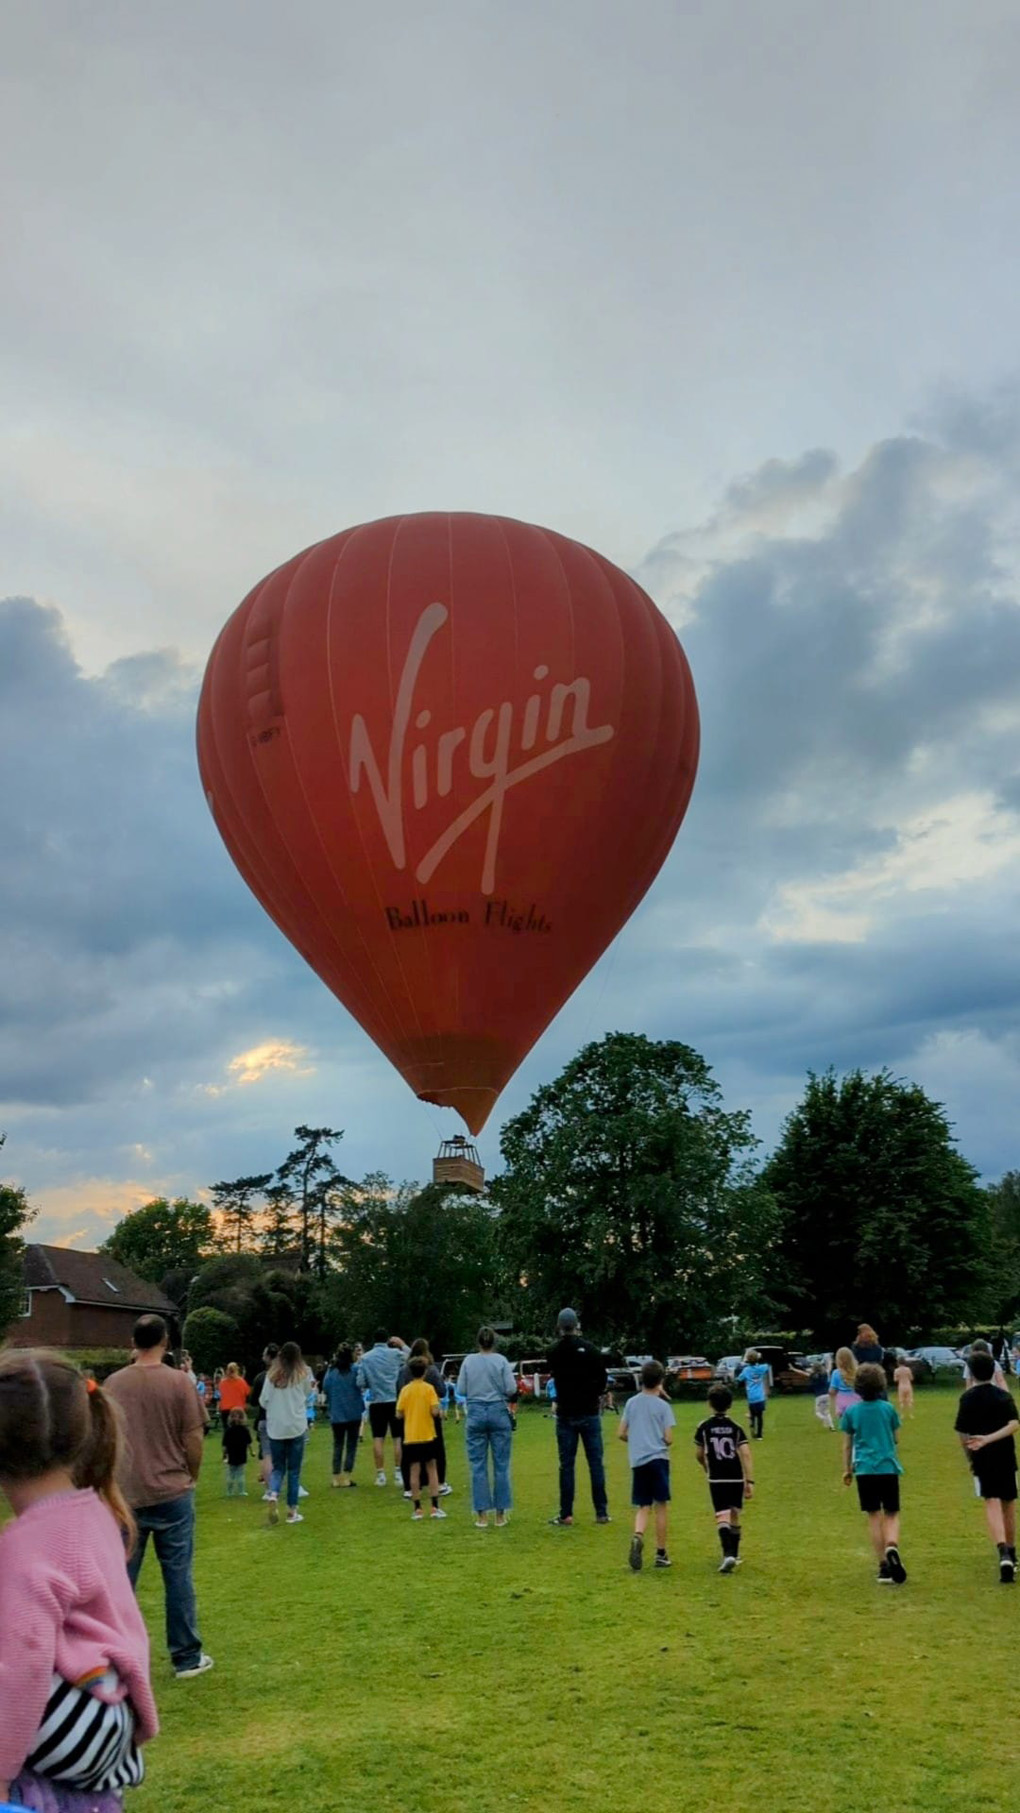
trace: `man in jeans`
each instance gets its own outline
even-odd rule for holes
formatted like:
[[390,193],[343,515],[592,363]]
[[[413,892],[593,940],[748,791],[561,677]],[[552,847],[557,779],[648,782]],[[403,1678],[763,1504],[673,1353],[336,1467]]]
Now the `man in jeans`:
[[592,1500],[598,1524],[609,1524],[600,1411],[600,1402],[607,1385],[606,1365],[596,1347],[582,1338],[577,1313],[566,1307],[560,1312],[557,1327],[560,1338],[549,1354],[548,1365],[555,1387],[556,1432],[559,1455],[560,1513],[549,1521],[558,1525],[572,1525],[575,1484],[575,1466],[578,1443],[582,1442],[590,1474]]
[[110,1376],[104,1390],[120,1407],[125,1425],[126,1455],[120,1483],[137,1522],[138,1538],[128,1564],[132,1585],[137,1583],[150,1533],[163,1576],[166,1602],[166,1635],[172,1663],[178,1679],[189,1679],[212,1669],[212,1659],[201,1650],[192,1572],[194,1543],[194,1488],[201,1467],[206,1418],[196,1390],[182,1373],[162,1363],[168,1347],[168,1327],[160,1315],[146,1314],[136,1323],[133,1336],[134,1363]]

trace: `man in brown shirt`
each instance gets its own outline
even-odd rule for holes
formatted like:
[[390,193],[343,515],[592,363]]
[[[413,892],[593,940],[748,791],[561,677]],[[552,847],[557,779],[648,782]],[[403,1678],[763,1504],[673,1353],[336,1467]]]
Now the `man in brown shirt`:
[[168,1347],[168,1328],[162,1317],[148,1313],[136,1323],[133,1336],[134,1362],[107,1379],[105,1390],[121,1409],[126,1450],[120,1483],[137,1522],[138,1538],[128,1564],[132,1584],[137,1583],[150,1533],[163,1576],[166,1604],[166,1634],[171,1660],[178,1678],[191,1678],[209,1670],[214,1662],[202,1651],[192,1573],[194,1546],[194,1487],[201,1467],[206,1418],[197,1390],[183,1374],[162,1363]]

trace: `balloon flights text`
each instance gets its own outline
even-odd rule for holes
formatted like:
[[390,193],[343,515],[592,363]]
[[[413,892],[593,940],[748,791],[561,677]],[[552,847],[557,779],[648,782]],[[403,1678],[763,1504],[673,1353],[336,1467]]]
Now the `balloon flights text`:
[[319,543],[266,578],[229,619],[210,657],[199,710],[199,762],[209,804],[237,868],[285,934],[423,1098],[455,1108],[477,1134],[513,1071],[642,898],[672,845],[692,790],[698,755],[698,716],[690,671],[672,628],[633,581],[601,556],[552,532],[498,517],[428,514],[366,524]]

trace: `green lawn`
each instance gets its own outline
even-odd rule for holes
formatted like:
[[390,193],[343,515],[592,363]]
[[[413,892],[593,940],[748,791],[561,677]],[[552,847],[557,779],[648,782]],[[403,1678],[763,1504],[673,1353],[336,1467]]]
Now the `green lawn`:
[[148,1782],[130,1801],[136,1813],[237,1812],[270,1808],[489,1813],[560,1806],[592,1813],[769,1809],[777,1813],[846,1813],[859,1805],[890,1813],[997,1813],[1011,1796],[1017,1742],[1011,1707],[1020,1589],[1003,1589],[953,1431],[954,1393],[920,1394],[916,1419],[903,1430],[905,1588],[879,1588],[855,1494],[841,1487],[837,1439],[814,1421],[810,1399],[774,1400],[755,1456],[760,1493],[746,1516],[743,1566],[731,1579],[717,1576],[718,1542],[690,1440],[700,1407],[678,1406],[669,1572],[627,1571],[629,1476],[615,1418],[606,1419],[612,1527],[596,1528],[587,1502],[573,1531],[547,1526],[556,1505],[554,1426],[537,1411],[525,1412],[515,1443],[516,1515],[507,1530],[477,1532],[470,1523],[462,1429],[448,1424],[452,1484],[447,1523],[413,1525],[399,1492],[374,1488],[368,1451],[360,1451],[358,1491],[329,1491],[330,1431],[320,1426],[311,1441],[304,1525],[268,1529],[253,1477],[249,1501],[226,1501],[218,1443],[210,1436],[201,1491],[198,1579],[202,1634],[217,1669],[190,1684],[173,1681],[162,1646],[158,1571],[150,1555],[142,1580],[164,1733],[150,1749]]

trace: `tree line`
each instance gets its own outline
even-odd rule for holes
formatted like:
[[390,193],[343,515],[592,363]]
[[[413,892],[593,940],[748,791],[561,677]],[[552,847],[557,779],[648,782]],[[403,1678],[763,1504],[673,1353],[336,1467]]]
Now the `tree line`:
[[342,1129],[301,1126],[277,1171],[215,1182],[204,1201],[158,1199],[126,1216],[101,1249],[167,1290],[186,1314],[188,1346],[255,1359],[264,1341],[294,1332],[310,1352],[324,1352],[343,1335],[363,1336],[378,1324],[428,1336],[439,1352],[465,1348],[480,1320],[499,1320],[536,1341],[565,1301],[577,1308],[589,1332],[608,1346],[663,1352],[734,1349],[753,1331],[786,1330],[828,1347],[866,1317],[890,1340],[909,1344],[946,1325],[1005,1324],[1020,1308],[1020,1170],[985,1188],[958,1148],[944,1109],[916,1085],[884,1071],[811,1074],[772,1154],[764,1159],[745,1110],[728,1110],[705,1059],[681,1043],[616,1032],[586,1047],[501,1130],[502,1169],[481,1200],[467,1191],[396,1182],[380,1171],[354,1183],[338,1169]]

